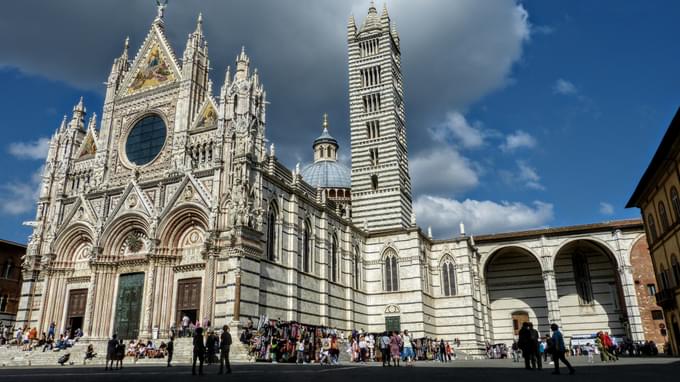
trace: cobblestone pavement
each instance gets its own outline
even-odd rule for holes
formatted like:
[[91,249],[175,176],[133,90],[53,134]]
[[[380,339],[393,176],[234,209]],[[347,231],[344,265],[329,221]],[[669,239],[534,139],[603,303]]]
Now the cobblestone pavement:
[[67,381],[88,382],[124,381],[128,382],[156,380],[171,381],[207,380],[212,381],[224,380],[255,381],[320,381],[324,382],[337,381],[347,382],[352,381],[390,382],[403,381],[473,381],[477,382],[496,381],[540,381],[545,382],[553,380],[604,381],[633,381],[650,382],[677,381],[680,374],[680,358],[640,358],[636,359],[623,359],[617,363],[605,364],[597,363],[590,365],[580,359],[572,360],[577,372],[574,376],[567,375],[565,368],[561,376],[551,376],[552,364],[541,371],[525,371],[520,363],[515,363],[505,360],[488,360],[456,361],[446,364],[430,362],[421,362],[412,367],[384,368],[377,364],[348,364],[339,366],[250,364],[233,364],[233,374],[217,376],[218,367],[214,365],[205,367],[205,376],[192,378],[190,366],[186,365],[177,365],[171,368],[156,366],[146,366],[130,365],[121,370],[105,371],[100,367],[95,368],[82,366],[0,368],[0,381]]

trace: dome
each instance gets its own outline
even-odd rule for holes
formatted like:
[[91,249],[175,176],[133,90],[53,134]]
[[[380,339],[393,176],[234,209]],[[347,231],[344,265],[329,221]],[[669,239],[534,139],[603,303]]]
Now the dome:
[[350,172],[348,168],[335,161],[329,160],[320,160],[306,166],[302,169],[301,174],[304,180],[309,184],[318,188],[351,188],[351,179]]

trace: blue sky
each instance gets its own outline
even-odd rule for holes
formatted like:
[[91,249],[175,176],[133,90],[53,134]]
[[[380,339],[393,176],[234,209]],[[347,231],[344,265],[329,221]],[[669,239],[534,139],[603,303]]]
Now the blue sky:
[[[680,35],[680,3],[669,1],[628,2],[614,1],[476,1],[472,0],[411,2],[395,0],[387,2],[391,17],[397,24],[402,41],[402,57],[406,88],[407,130],[417,218],[423,229],[431,224],[437,238],[454,236],[462,220],[472,234],[587,223],[640,216],[637,211],[623,208],[678,107],[680,50],[674,37]],[[36,175],[43,161],[46,140],[82,95],[89,113],[101,114],[105,81],[113,59],[120,54],[125,36],[130,35],[133,57],[146,34],[155,14],[153,2],[123,0],[114,4],[74,0],[44,3],[30,0],[3,5],[0,22],[0,128],[6,137],[0,145],[0,238],[24,242],[31,231],[20,223],[34,218]],[[179,57],[199,11],[204,13],[204,26],[212,60],[214,88],[219,90],[225,69],[243,44],[258,68],[272,103],[268,110],[267,137],[277,144],[277,154],[288,166],[311,161],[311,141],[320,133],[321,114],[329,112],[332,134],[341,141],[341,156],[349,164],[345,28],[350,12],[362,23],[369,1],[239,1],[193,0],[180,3],[171,1],[166,14],[166,32]],[[253,28],[253,17],[262,25]],[[300,137],[310,141],[300,145]]]

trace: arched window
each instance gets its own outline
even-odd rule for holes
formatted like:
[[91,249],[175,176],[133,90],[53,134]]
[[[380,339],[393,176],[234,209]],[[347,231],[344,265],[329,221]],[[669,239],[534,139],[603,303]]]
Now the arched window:
[[3,272],[2,276],[7,279],[9,279],[11,275],[13,266],[13,263],[11,259],[8,259],[3,270]]
[[675,280],[675,285],[678,286],[680,285],[680,263],[679,263],[676,255],[673,255],[671,261],[672,272]]
[[670,288],[669,272],[668,271],[664,265],[661,266],[661,271],[658,278],[660,282],[661,291],[662,290],[666,290]]
[[311,268],[311,231],[308,222],[305,222],[304,226],[302,250],[303,254],[303,272],[310,272]]
[[332,282],[337,282],[338,270],[338,250],[337,239],[336,235],[333,235],[331,241],[330,265],[330,278]]
[[680,221],[680,197],[676,188],[672,187],[670,191],[672,205],[676,222]]
[[662,232],[666,232],[668,230],[669,226],[668,216],[667,215],[664,203],[659,201],[658,206],[658,207],[662,231]]
[[4,295],[0,294],[0,312],[4,312],[7,310],[8,296],[9,295]]
[[267,222],[267,259],[272,261],[276,260],[276,240],[277,242],[276,227],[277,213],[274,205],[272,204],[270,207]]
[[354,258],[353,262],[354,270],[354,288],[356,289],[360,289],[361,280],[360,265],[360,256],[359,247],[355,245],[354,252]]
[[444,296],[452,296],[456,294],[456,278],[455,267],[452,259],[447,256],[443,262],[441,266],[442,280],[442,292]]
[[576,252],[572,254],[572,263],[577,293],[579,297],[579,301],[581,305],[589,305],[593,303],[594,299],[593,294],[592,283],[587,256],[582,253]]
[[652,241],[653,242],[655,242],[657,238],[657,234],[656,227],[653,215],[649,214],[648,216],[647,223]]
[[398,265],[397,256],[396,252],[392,249],[388,249],[388,250],[384,258],[384,287],[385,291],[390,292],[394,292],[399,290],[399,286]]

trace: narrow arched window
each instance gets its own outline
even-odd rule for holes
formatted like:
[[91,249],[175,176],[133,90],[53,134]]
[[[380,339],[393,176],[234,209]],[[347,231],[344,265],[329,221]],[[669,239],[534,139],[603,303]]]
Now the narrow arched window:
[[8,296],[9,295],[4,295],[0,294],[0,312],[4,312],[7,310]]
[[303,234],[303,272],[310,272],[311,266],[311,247],[310,238],[311,234],[309,224],[305,222]]
[[647,219],[647,223],[649,230],[649,232],[651,236],[652,242],[655,242],[657,239],[657,232],[655,223],[654,218],[652,214],[649,214]]
[[670,191],[671,196],[671,200],[675,218],[675,221],[678,222],[680,221],[680,197],[676,188],[672,187]]
[[338,270],[338,253],[337,237],[333,234],[331,241],[330,265],[330,278],[332,282],[337,282]]
[[572,254],[572,262],[575,282],[580,304],[583,305],[591,305],[594,301],[592,283],[587,256],[579,252],[577,252]]
[[667,215],[665,206],[663,202],[658,202],[658,207],[662,231],[662,232],[666,232],[668,230],[669,226],[668,216]]
[[13,266],[13,264],[12,260],[7,260],[7,261],[3,270],[3,277],[7,279],[9,279],[11,275]]
[[276,246],[276,212],[274,206],[271,206],[267,221],[267,259],[272,261],[276,260],[276,256],[275,252]]
[[675,285],[678,286],[680,285],[680,263],[679,263],[676,255],[673,255],[672,258],[671,262],[672,270],[675,281]]
[[446,258],[442,263],[441,269],[442,277],[442,292],[444,296],[452,296],[456,294],[456,280],[455,267],[451,258]]
[[397,254],[393,249],[389,249],[387,253],[384,258],[384,287],[385,291],[390,292],[394,292],[399,290],[399,284],[398,267]]
[[354,253],[354,259],[353,263],[354,267],[354,288],[356,289],[360,289],[361,278],[360,269],[360,259],[359,248],[355,246]]

